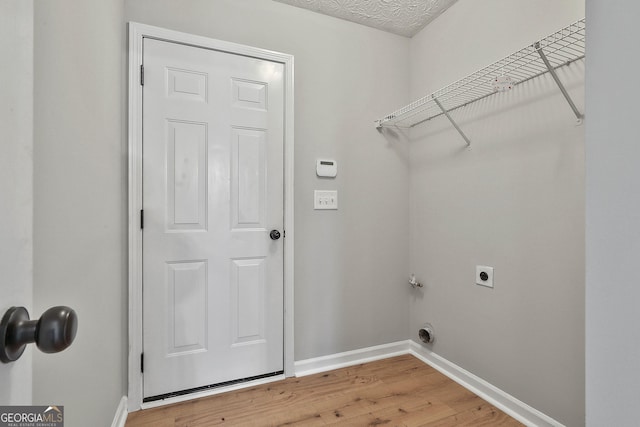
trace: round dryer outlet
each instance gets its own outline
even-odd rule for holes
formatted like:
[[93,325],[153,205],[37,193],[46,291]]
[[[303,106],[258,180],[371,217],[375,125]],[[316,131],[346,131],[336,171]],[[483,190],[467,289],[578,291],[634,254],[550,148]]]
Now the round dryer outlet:
[[432,343],[434,342],[435,338],[435,337],[432,325],[428,323],[426,323],[423,327],[419,329],[419,337],[422,342],[427,344]]

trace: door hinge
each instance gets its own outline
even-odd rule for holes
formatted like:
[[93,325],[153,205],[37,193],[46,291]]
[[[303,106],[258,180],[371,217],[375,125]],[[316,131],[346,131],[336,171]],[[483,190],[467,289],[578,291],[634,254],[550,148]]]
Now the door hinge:
[[140,360],[140,365],[141,373],[144,373],[144,353],[141,353]]
[[144,85],[144,66],[142,65],[140,65],[140,83],[143,87]]
[[144,211],[142,210],[140,210],[140,228],[143,229],[144,227]]

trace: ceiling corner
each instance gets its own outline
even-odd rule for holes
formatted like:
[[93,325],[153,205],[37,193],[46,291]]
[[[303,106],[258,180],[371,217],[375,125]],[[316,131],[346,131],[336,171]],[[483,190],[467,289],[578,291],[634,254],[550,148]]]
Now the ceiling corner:
[[458,0],[335,0],[331,1],[323,0],[273,0],[283,3],[364,25],[406,37],[411,37],[416,34],[428,24]]

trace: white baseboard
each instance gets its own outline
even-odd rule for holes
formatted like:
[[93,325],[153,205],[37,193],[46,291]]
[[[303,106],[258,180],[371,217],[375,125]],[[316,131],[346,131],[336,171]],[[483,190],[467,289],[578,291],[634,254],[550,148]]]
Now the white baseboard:
[[125,427],[126,422],[128,414],[127,403],[127,397],[123,396],[121,399],[116,411],[111,427]]
[[398,342],[375,346],[346,352],[314,358],[294,362],[295,372],[295,376],[299,377],[355,365],[396,356],[409,353],[409,341],[400,341]]
[[565,427],[561,423],[530,406],[491,384],[413,341],[409,340],[410,353],[475,394],[498,408],[512,417],[526,425],[532,427]]

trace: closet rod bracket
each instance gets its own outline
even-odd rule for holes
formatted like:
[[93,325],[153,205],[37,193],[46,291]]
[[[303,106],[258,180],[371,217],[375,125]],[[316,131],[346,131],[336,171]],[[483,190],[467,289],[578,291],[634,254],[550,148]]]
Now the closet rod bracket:
[[435,102],[442,112],[450,122],[454,128],[455,128],[465,141],[467,146],[470,146],[471,141],[470,140],[450,115],[448,111],[447,111],[436,97],[432,95],[432,98],[434,102]]
[[567,91],[565,87],[559,78],[554,67],[550,63],[547,57],[544,52],[540,42],[536,42],[534,45],[535,50],[537,51],[548,70],[551,75],[574,113],[577,119],[577,123],[580,124],[582,123],[584,117],[582,113],[580,112]]

